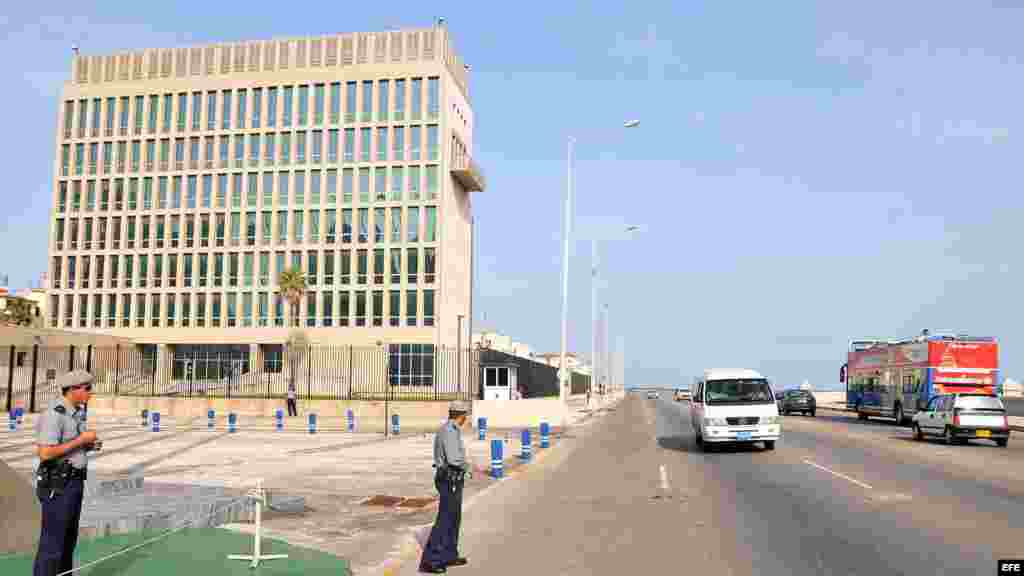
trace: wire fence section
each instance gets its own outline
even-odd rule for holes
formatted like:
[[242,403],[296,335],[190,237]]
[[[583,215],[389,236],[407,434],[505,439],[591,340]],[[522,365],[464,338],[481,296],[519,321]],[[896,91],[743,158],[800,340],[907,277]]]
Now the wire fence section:
[[371,347],[270,344],[240,345],[121,345],[109,347],[79,346],[47,347],[37,346],[0,348],[0,395],[7,410],[21,405],[27,411],[37,411],[40,403],[59,395],[59,376],[74,369],[84,369],[95,376],[94,392],[101,395],[124,396],[242,398],[286,398],[292,390],[297,399],[450,401],[469,400],[479,397],[481,351],[469,348],[442,347],[426,344],[393,344]]

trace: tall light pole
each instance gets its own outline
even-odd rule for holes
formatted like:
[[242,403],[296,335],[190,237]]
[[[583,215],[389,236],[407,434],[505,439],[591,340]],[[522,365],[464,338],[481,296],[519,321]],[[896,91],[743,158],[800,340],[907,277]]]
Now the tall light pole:
[[[603,309],[605,316],[602,325],[601,314],[601,307],[599,300],[598,282],[599,278],[599,253],[600,239],[596,234],[592,241],[592,351],[593,365],[591,385],[600,384],[602,379],[607,385],[613,376],[611,372],[611,367],[608,363],[608,327],[607,323],[608,305],[604,304]],[[629,225],[624,228],[625,232],[630,233],[630,239],[633,233],[641,229],[638,225]]]
[[566,403],[569,372],[566,365],[566,354],[568,331],[568,288],[569,268],[568,264],[571,229],[572,185],[572,168],[574,138],[570,137],[568,141],[567,184],[565,208],[562,278],[562,310],[561,343],[559,369],[559,397],[562,404]]
[[[558,398],[561,402],[565,402],[567,383],[569,372],[565,364],[565,348],[568,344],[568,314],[569,292],[569,240],[571,236],[572,190],[572,148],[576,139],[569,135],[568,142],[568,152],[567,173],[565,192],[565,235],[562,253],[562,343],[558,366],[558,377],[559,381]],[[640,125],[640,120],[629,120],[622,124],[624,128],[635,128]],[[591,383],[594,383],[594,370],[591,369]],[[596,273],[596,265],[593,273]]]
[[[566,193],[562,274],[563,278],[562,291],[562,313],[561,346],[559,368],[560,392],[559,397],[562,402],[566,401],[569,373],[566,363],[566,355],[568,332],[568,306],[569,248],[571,236],[571,223],[573,180],[573,162],[575,138],[570,136],[568,140],[567,177],[567,188]],[[623,124],[623,128],[633,128],[639,126],[639,120],[628,120]],[[594,380],[594,370],[592,370],[591,384]],[[593,271],[596,275],[596,266]]]

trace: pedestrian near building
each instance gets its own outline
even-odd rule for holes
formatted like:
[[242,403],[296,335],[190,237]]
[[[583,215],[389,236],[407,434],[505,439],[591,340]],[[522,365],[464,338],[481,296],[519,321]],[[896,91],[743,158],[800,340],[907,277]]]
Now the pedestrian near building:
[[100,449],[101,445],[95,432],[87,430],[84,407],[91,396],[93,375],[81,370],[76,370],[62,376],[58,381],[63,395],[51,403],[38,420],[36,433],[37,457],[35,464],[36,493],[41,505],[41,533],[33,570],[33,576],[54,576],[72,569],[74,549],[77,543],[84,488],[87,475],[87,452]]
[[294,382],[290,382],[288,387],[287,394],[287,407],[289,416],[297,416],[297,412],[296,401],[297,397],[296,390]]
[[419,570],[426,573],[445,573],[447,567],[467,565],[467,559],[459,555],[458,548],[464,480],[469,473],[469,464],[460,430],[468,420],[469,409],[465,402],[455,402],[449,406],[449,418],[435,434],[433,450],[435,473],[435,486],[439,494],[438,514],[423,550]]

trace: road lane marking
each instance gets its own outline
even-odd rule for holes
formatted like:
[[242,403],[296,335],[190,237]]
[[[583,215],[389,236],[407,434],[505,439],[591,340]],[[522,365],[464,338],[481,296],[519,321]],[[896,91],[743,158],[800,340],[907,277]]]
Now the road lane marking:
[[665,465],[661,465],[660,468],[661,488],[666,492],[670,490],[667,472]]
[[860,481],[820,465],[810,460],[805,460],[803,462],[811,466],[827,472],[838,477],[869,490],[873,490],[873,487]]

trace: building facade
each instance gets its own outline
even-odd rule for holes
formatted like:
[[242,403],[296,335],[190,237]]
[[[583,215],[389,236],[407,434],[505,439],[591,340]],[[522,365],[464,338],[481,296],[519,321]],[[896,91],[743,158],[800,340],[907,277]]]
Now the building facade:
[[[484,190],[483,176],[471,157],[474,114],[469,100],[468,69],[453,50],[446,26],[141,51],[103,56],[74,54],[70,80],[64,84],[56,135],[47,312],[49,327],[94,331],[159,346],[192,350],[280,346],[297,323],[312,344],[430,348],[457,345],[463,317],[470,317],[471,193]],[[296,267],[305,274],[307,289],[294,319],[276,283],[281,271]]]

